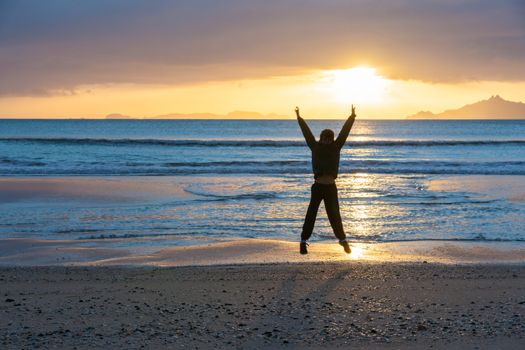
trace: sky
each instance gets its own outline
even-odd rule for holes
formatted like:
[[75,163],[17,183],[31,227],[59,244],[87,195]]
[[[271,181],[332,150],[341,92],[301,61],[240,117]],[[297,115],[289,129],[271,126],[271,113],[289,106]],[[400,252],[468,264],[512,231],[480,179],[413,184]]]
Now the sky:
[[508,100],[525,101],[525,1],[521,0],[325,0],[190,0],[186,1],[150,0],[98,0],[82,1],[60,0],[0,0],[0,117],[71,117],[100,118],[114,112],[137,117],[149,117],[163,114],[208,112],[222,114],[237,110],[243,110],[292,116],[294,107],[298,104],[306,118],[343,118],[349,113],[351,103],[358,105],[358,115],[370,118],[401,118],[422,110],[438,112],[481,100],[497,94]]

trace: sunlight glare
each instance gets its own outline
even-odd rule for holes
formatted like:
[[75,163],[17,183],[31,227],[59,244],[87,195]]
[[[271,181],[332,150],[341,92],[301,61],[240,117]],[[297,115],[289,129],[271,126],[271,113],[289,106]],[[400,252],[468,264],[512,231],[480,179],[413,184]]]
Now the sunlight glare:
[[364,253],[364,250],[362,246],[351,245],[351,253],[347,255],[349,259],[356,260],[362,258]]
[[333,70],[327,71],[323,73],[322,84],[328,90],[327,92],[332,95],[335,101],[341,103],[376,103],[384,101],[389,83],[387,79],[377,74],[375,68],[365,67],[356,67],[349,69]]

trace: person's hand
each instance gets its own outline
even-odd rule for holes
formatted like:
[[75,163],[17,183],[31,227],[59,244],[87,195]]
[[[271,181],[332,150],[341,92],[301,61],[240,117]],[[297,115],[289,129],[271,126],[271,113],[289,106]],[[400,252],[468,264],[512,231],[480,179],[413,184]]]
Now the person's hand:
[[300,117],[299,107],[296,106],[295,111],[297,117]]
[[351,110],[351,117],[354,117],[355,119],[356,115],[355,112],[356,108],[356,106],[355,108],[353,104],[352,103]]

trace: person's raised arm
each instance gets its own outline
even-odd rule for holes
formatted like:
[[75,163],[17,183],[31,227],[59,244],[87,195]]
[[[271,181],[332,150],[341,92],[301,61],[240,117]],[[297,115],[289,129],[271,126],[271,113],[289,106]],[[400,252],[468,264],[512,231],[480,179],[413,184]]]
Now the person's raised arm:
[[341,148],[343,147],[350,132],[355,120],[356,116],[355,112],[355,108],[352,104],[352,112],[351,114],[346,121],[335,142],[338,147]]
[[297,108],[296,106],[295,111],[299,125],[307,144],[310,149],[312,149],[316,142],[314,137],[311,131],[303,118],[300,116],[298,106]]

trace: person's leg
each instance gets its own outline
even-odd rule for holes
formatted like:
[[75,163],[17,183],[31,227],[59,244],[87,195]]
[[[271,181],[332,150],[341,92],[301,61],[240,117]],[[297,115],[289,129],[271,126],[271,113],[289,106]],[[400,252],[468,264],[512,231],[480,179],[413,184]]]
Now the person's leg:
[[341,218],[336,184],[327,186],[324,198],[325,206],[328,218],[334,233],[337,238],[341,241],[346,241],[346,236],[343,227]]
[[312,233],[314,226],[319,206],[323,198],[321,189],[319,188],[319,184],[314,183],[311,188],[311,197],[309,205],[307,211],[302,231],[301,237],[301,241],[305,242],[305,241],[309,239]]

